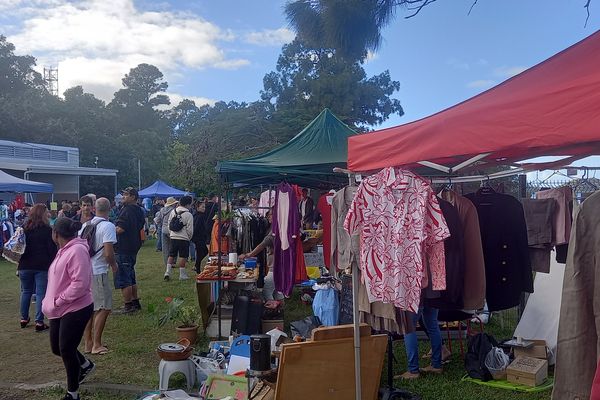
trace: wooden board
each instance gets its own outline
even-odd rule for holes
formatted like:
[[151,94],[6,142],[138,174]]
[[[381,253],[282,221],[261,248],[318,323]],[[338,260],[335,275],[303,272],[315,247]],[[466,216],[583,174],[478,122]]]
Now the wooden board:
[[[313,330],[312,335],[312,341],[329,340],[347,338],[352,338],[354,332],[352,323],[351,324],[343,325],[328,327],[320,327]],[[360,336],[371,336],[371,327],[364,323],[360,323]]]
[[[355,394],[354,351],[353,338],[297,343],[283,344],[276,388],[275,400],[304,400],[308,398],[312,400],[346,400],[353,399]],[[361,337],[361,368],[362,400],[376,400],[377,398],[381,375],[388,339],[386,335]]]

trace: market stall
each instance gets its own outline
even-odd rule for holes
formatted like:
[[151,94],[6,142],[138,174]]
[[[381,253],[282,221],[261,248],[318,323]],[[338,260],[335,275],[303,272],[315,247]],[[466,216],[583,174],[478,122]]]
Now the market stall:
[[[531,249],[539,244],[528,233],[531,221],[528,217],[528,207],[541,207],[543,199],[554,198],[558,210],[547,215],[560,215],[564,220],[554,225],[548,244],[558,246],[571,240],[583,240],[589,251],[596,251],[586,235],[594,234],[581,222],[583,217],[593,218],[597,195],[591,195],[575,218],[571,234],[569,200],[579,198],[572,188],[565,188],[537,191],[535,202],[521,202],[488,189],[490,180],[536,170],[558,169],[587,156],[600,154],[599,111],[600,89],[600,32],[591,36],[532,68],[477,96],[431,116],[411,123],[355,137],[349,139],[348,165],[351,170],[370,176],[361,182],[362,197],[355,214],[375,211],[377,198],[364,193],[375,187],[410,187],[415,182],[433,194],[428,186],[433,183],[481,182],[484,187],[466,198],[475,206],[479,219],[486,278],[486,297],[496,310],[515,305],[521,292],[532,292],[531,269],[538,261]],[[597,343],[598,331],[593,329],[594,312],[591,306],[598,294],[587,282],[594,279],[588,260],[571,245],[565,258],[566,264],[558,339],[555,399],[589,398],[597,359],[594,344],[584,348],[583,343]],[[534,374],[532,387],[541,383],[536,374],[543,371],[543,363],[534,360],[528,366]],[[526,161],[539,156],[560,156],[558,161],[537,164]],[[518,381],[524,367],[517,358],[514,371],[507,369]],[[429,176],[444,174],[444,178],[422,180],[410,170]],[[506,220],[516,230],[503,232]],[[455,201],[460,197],[453,193],[450,199],[442,194],[442,198]],[[543,248],[549,264],[550,248]],[[393,297],[383,300],[390,303],[398,299]],[[520,255],[511,251],[521,248]],[[494,226],[493,219],[502,216]]]
[[183,196],[187,194],[187,192],[178,189],[171,186],[160,180],[157,180],[152,184],[147,187],[140,190],[139,193],[140,198],[153,198],[157,197],[160,198],[175,197],[179,197]]

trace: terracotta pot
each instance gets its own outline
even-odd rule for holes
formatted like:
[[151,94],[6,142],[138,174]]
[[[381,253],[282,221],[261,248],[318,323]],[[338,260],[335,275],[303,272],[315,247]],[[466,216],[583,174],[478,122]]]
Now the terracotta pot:
[[198,327],[196,324],[195,326],[189,327],[176,327],[176,330],[179,338],[187,338],[193,346],[196,343],[198,335]]

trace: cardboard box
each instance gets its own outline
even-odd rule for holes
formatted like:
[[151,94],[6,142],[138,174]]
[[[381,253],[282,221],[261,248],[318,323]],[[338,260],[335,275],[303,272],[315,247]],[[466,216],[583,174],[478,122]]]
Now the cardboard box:
[[545,340],[530,340],[535,343],[529,348],[524,348],[514,347],[514,354],[515,358],[524,357],[529,357],[547,360],[548,358],[547,348]]
[[525,385],[533,387],[541,385],[546,380],[548,373],[548,362],[549,361],[531,357],[521,357],[514,360],[507,368],[507,380],[512,383]]

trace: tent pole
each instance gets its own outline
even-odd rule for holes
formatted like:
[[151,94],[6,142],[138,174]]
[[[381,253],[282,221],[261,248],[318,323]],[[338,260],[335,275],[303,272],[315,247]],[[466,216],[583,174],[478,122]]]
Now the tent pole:
[[361,400],[362,389],[361,386],[361,344],[358,299],[359,276],[358,266],[353,262],[352,273],[353,311],[354,348],[355,368],[355,400]]
[[221,204],[223,186],[222,183],[221,175],[219,175],[218,195],[217,214],[217,253],[218,261],[217,259],[218,273],[218,292],[217,296],[218,316],[218,340],[221,340],[222,336],[222,320],[221,297],[222,274],[221,245],[221,225],[222,221]]

